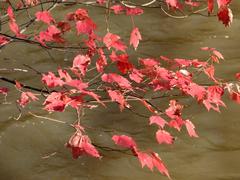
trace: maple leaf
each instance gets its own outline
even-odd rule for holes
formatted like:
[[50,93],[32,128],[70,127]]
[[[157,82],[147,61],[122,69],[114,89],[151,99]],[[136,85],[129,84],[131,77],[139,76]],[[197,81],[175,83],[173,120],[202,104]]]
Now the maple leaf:
[[209,14],[213,12],[214,4],[214,0],[208,0],[208,14]]
[[114,5],[109,8],[114,11],[115,14],[121,14],[125,9],[125,7],[121,5]]
[[152,157],[153,163],[153,165],[157,168],[159,172],[166,176],[170,179],[171,179],[167,168],[166,167],[157,153],[153,152],[151,154],[153,158]]
[[120,110],[122,111],[125,107],[129,107],[128,103],[126,102],[122,93],[118,90],[109,90],[107,91],[112,101],[115,101],[119,103]]
[[137,156],[141,164],[142,168],[146,165],[151,171],[153,171],[154,165],[152,160],[152,156],[146,153],[142,152],[137,152]]
[[77,21],[76,23],[76,27],[78,34],[78,35],[82,33],[86,34],[90,34],[93,33],[93,32],[96,28],[96,24],[89,18],[85,18],[87,19]]
[[217,15],[220,22],[221,20],[222,22],[227,28],[228,25],[229,27],[232,22],[233,20],[233,15],[231,9],[226,6],[222,6],[219,10]]
[[143,79],[144,75],[140,72],[141,71],[135,68],[134,67],[129,75],[129,78],[137,83],[140,83]]
[[114,73],[110,73],[108,74],[103,74],[101,78],[102,80],[103,81],[109,83],[114,83],[114,82],[118,84],[121,88],[131,90],[133,90],[131,85],[129,81],[127,79],[120,75]]
[[66,82],[66,85],[74,87],[81,91],[82,91],[88,87],[88,83],[85,83],[80,80],[76,79]]
[[15,21],[15,16],[12,8],[11,7],[10,5],[7,9],[7,15],[8,15],[10,20],[13,21]]
[[183,106],[176,102],[178,101],[175,100],[170,100],[169,106],[170,107],[165,110],[166,115],[173,119],[178,118],[181,116],[181,112],[183,108]]
[[166,144],[172,144],[174,140],[174,139],[169,132],[165,131],[166,130],[161,130],[159,129],[156,133],[156,138],[159,144],[165,143]]
[[62,86],[64,83],[61,79],[55,76],[56,75],[51,72],[48,72],[48,74],[43,74],[42,77],[42,82],[46,84],[48,87],[52,88],[58,86]]
[[96,146],[94,146],[90,143],[87,141],[83,141],[82,144],[83,151],[87,154],[91,156],[96,158],[100,158],[101,157],[99,153],[95,147]]
[[55,21],[51,15],[49,11],[38,11],[37,13],[36,11],[35,17],[36,15],[36,20],[39,21],[41,21],[49,25],[52,23],[55,23]]
[[125,135],[114,135],[112,138],[112,139],[116,145],[123,146],[121,147],[132,149],[137,147],[136,143],[133,139],[133,138],[130,137]]
[[9,27],[12,32],[18,37],[21,37],[21,35],[19,27],[15,21],[10,21],[9,23]]
[[144,10],[143,12],[143,9],[135,7],[136,8],[131,8],[127,7],[126,10],[126,15],[139,15],[143,14]]
[[8,93],[9,89],[5,87],[0,87],[0,94],[2,94],[6,96]]
[[72,81],[72,80],[71,76],[67,73],[67,71],[60,68],[58,68],[58,72],[60,79],[65,80],[63,81],[68,82]]
[[0,35],[0,46],[1,46],[5,45],[9,43],[10,39],[2,35]]
[[19,90],[23,89],[22,88],[22,84],[15,80],[15,87]]
[[52,92],[52,93],[48,95],[48,96],[45,100],[43,104],[45,106],[44,109],[51,112],[52,111],[56,111],[63,112],[67,103],[69,103],[69,100],[72,100],[68,98],[62,93],[60,92]]
[[62,21],[61,21],[57,23],[57,29],[58,27],[61,31],[63,33],[71,30],[71,26],[68,22]]
[[126,54],[124,54],[116,55],[115,51],[112,51],[112,55],[111,53],[110,57],[113,62],[117,62],[117,67],[121,73],[125,74],[133,68],[132,62],[131,64],[128,59],[130,57]]
[[217,82],[217,81],[214,76],[215,72],[215,69],[213,65],[210,66],[204,69],[205,74],[211,79],[215,82]]
[[178,0],[165,0],[167,4],[168,5],[173,8],[180,9],[182,9],[182,5],[180,4]]
[[88,136],[87,135],[83,135],[82,132],[84,130],[76,128],[76,126],[75,125],[76,131],[72,136],[71,136],[69,140],[66,144],[66,147],[71,149],[73,158],[76,159],[80,156],[85,154],[96,158],[101,158],[100,154],[99,153],[96,148],[92,145],[90,140]]
[[17,101],[21,107],[25,107],[31,100],[34,101],[38,100],[38,99],[33,93],[29,92],[22,92],[21,95],[20,99],[18,100]]
[[150,124],[155,124],[162,128],[164,128],[165,124],[167,123],[164,119],[157,115],[153,115],[155,116],[151,116],[149,119],[150,123],[148,124],[152,125]]
[[218,7],[220,8],[224,6],[226,6],[230,4],[232,0],[217,0]]
[[105,55],[104,54],[103,49],[100,48],[98,51],[99,57],[96,62],[96,67],[98,71],[99,72],[103,72],[105,66],[107,66],[107,60]]
[[178,118],[171,120],[168,124],[169,127],[172,127],[178,130],[179,132],[184,124],[184,122],[181,117],[178,117]]
[[134,45],[133,46],[135,49],[136,50],[139,44],[139,40],[142,40],[142,38],[138,28],[136,27],[132,30],[130,38],[130,45]]
[[90,59],[88,55],[82,55],[80,54],[76,56],[73,61],[73,66],[71,67],[76,68],[78,68],[83,76],[85,76],[87,68],[87,67],[90,63]]
[[230,98],[237,103],[240,104],[240,93],[236,92],[232,92],[231,94],[230,92]]
[[117,34],[113,34],[109,32],[104,36],[103,41],[104,43],[108,49],[112,48],[116,48],[114,49],[125,52],[125,49],[128,47],[121,41],[120,40],[120,36],[116,35]]
[[196,133],[194,124],[189,120],[185,120],[185,125],[187,130],[190,137],[198,137],[197,133]]

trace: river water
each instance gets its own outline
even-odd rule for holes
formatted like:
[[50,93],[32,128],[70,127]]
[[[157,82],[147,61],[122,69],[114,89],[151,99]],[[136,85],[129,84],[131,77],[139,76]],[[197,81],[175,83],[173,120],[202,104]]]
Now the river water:
[[[124,133],[123,130],[130,133],[142,149],[151,147],[154,151],[158,152],[169,169],[172,179],[177,180],[240,180],[240,120],[239,116],[240,110],[239,106],[225,97],[227,108],[221,110],[220,114],[212,111],[208,112],[201,106],[197,105],[191,98],[184,98],[185,102],[191,104],[184,113],[185,116],[190,118],[195,124],[200,137],[196,139],[189,138],[185,133],[180,133],[174,145],[168,146],[156,144],[154,138],[155,127],[148,127],[147,120],[127,111],[120,114],[117,106],[113,105],[107,109],[101,108],[85,112],[84,123],[97,129],[87,131],[93,141],[102,146],[110,146],[116,148],[111,141],[111,136],[115,133]],[[44,179],[55,180],[139,180],[147,180],[168,179],[156,172],[151,172],[147,169],[142,169],[137,159],[124,153],[100,150],[104,157],[100,160],[83,156],[77,160],[73,160],[69,151],[64,146],[74,129],[65,125],[44,120],[30,116],[25,112],[17,122],[13,117],[17,117],[18,113],[14,103],[15,99],[19,96],[12,86],[0,82],[1,86],[5,85],[11,89],[7,101],[13,104],[0,104],[0,179],[5,180],[40,180]],[[159,13],[159,9],[152,9],[146,10],[144,15],[135,18],[135,23],[142,33],[143,39],[137,52],[130,52],[132,59],[139,57],[158,57],[162,55],[173,57],[185,57],[202,58],[206,55],[198,49],[203,46],[214,47],[223,53],[225,59],[217,68],[217,76],[231,80],[236,72],[240,72],[240,32],[240,21],[239,16],[240,2],[236,1],[232,5],[234,20],[231,28],[226,28],[214,18],[208,18],[200,16],[194,16],[184,19],[173,19]],[[73,53],[50,52],[55,59],[49,58],[47,52],[39,48],[20,43],[16,43],[3,48],[0,58],[0,67],[28,69],[22,64],[28,64],[43,72],[54,69],[58,66],[70,65]],[[130,18],[123,16],[110,16],[111,23],[110,27],[112,31],[127,38],[131,29],[131,23]],[[16,78],[21,82],[38,86],[39,76],[30,71],[32,73],[0,71],[0,74],[12,78]],[[49,115],[45,112],[36,112],[39,114],[71,123],[76,119],[76,114],[68,110],[64,113],[56,113]],[[99,26],[99,30],[105,33],[103,16],[105,12],[101,9],[89,8],[90,14]],[[58,8],[54,12],[56,16],[61,16],[60,12],[67,11],[67,8]],[[33,103],[29,108],[33,111],[42,106]],[[106,129],[116,129],[116,132],[103,132],[97,128]],[[141,112],[146,111],[135,104],[136,109]],[[166,102],[166,98],[158,101]]]

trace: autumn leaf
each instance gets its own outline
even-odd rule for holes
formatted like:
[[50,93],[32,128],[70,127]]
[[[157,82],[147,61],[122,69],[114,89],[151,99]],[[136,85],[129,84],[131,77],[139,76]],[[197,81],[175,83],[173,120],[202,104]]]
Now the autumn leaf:
[[185,120],[185,125],[188,133],[190,137],[198,137],[197,133],[196,133],[194,124],[189,120]]
[[132,30],[130,38],[130,45],[134,45],[133,46],[135,49],[136,50],[139,44],[139,40],[142,40],[142,38],[138,28],[136,27]]
[[113,48],[115,48],[117,50],[125,52],[125,51],[127,47],[120,39],[120,36],[116,35],[117,34],[113,34],[109,32],[104,36],[103,41],[104,43],[108,49]]
[[174,140],[174,139],[169,132],[165,131],[166,130],[161,130],[159,129],[156,133],[156,138],[159,144],[164,144],[162,143],[168,144],[172,144]]
[[133,90],[131,85],[129,81],[127,79],[120,75],[114,73],[110,73],[108,74],[103,74],[101,78],[102,80],[103,81],[109,83],[114,83],[114,82],[118,84],[121,88],[131,90]]
[[211,14],[213,12],[214,4],[214,0],[209,0],[207,1],[208,5],[208,14]]
[[232,24],[233,19],[233,15],[231,9],[226,6],[224,6],[220,8],[217,14],[219,21],[223,21],[221,22],[226,26],[230,26],[231,22]]
[[122,146],[122,147],[131,149],[137,147],[136,143],[131,137],[124,135],[114,135],[112,138],[112,139],[116,145]]
[[0,87],[0,94],[7,95],[9,91],[9,89],[5,87]]
[[157,115],[153,115],[155,116],[151,116],[149,119],[150,123],[149,122],[150,125],[155,124],[159,126],[160,128],[164,128],[165,124],[167,123],[164,119]]
[[129,107],[129,104],[126,102],[124,97],[122,93],[118,90],[109,90],[107,91],[112,101],[115,101],[119,103],[120,110],[122,111],[125,107]]
[[55,21],[51,15],[49,11],[38,11],[37,13],[36,11],[35,17],[36,15],[36,20],[39,21],[41,21],[49,25],[52,23],[55,23]]
[[90,63],[90,59],[88,55],[82,55],[80,54],[76,56],[73,61],[73,66],[71,67],[79,69],[82,75],[85,76],[87,68],[87,67]]

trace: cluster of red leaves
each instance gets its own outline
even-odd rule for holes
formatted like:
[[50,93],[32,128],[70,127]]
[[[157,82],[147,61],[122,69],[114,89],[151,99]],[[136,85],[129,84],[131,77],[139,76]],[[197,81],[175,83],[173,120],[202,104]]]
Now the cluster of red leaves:
[[[231,99],[240,104],[240,89],[238,85],[235,90],[233,86],[227,83],[223,83],[215,77],[214,63],[218,63],[225,58],[220,52],[213,48],[205,47],[201,49],[208,52],[210,57],[209,61],[204,61],[196,59],[184,59],[178,58],[172,59],[162,56],[159,58],[140,58],[137,65],[131,62],[127,50],[128,46],[119,35],[109,31],[102,37],[96,35],[96,25],[89,15],[87,10],[80,8],[73,12],[67,14],[64,20],[59,22],[55,20],[49,11],[40,11],[35,14],[36,21],[42,22],[48,27],[43,31],[39,32],[34,38],[45,47],[49,43],[66,43],[67,41],[64,37],[65,32],[75,29],[77,35],[82,37],[84,45],[87,47],[87,51],[79,53],[74,57],[72,66],[64,69],[59,68],[57,73],[49,72],[42,74],[42,82],[49,88],[53,88],[46,96],[43,105],[45,110],[50,112],[55,111],[62,112],[69,106],[77,110],[80,108],[94,108],[89,102],[96,102],[105,106],[103,99],[106,99],[105,95],[109,96],[110,100],[118,103],[121,111],[125,108],[131,108],[128,99],[131,98],[142,103],[152,114],[149,119],[149,125],[155,124],[158,128],[155,134],[156,139],[159,144],[173,144],[175,139],[173,135],[168,132],[166,128],[173,128],[179,131],[185,127],[190,137],[198,137],[193,123],[188,119],[182,118],[182,110],[184,106],[180,104],[177,100],[170,100],[169,107],[161,113],[146,100],[142,97],[134,96],[132,94],[140,92],[142,93],[151,91],[160,92],[176,91],[193,98],[200,104],[204,105],[207,110],[211,110],[220,111],[220,106],[225,106],[222,98],[225,89],[228,89]],[[143,152],[137,146],[136,142],[130,137],[123,135],[115,135],[111,138],[119,146],[130,149],[140,162],[142,167],[147,166],[151,171],[155,168],[164,175],[170,178],[168,171],[158,154],[152,151]],[[85,154],[97,158],[101,157],[99,153],[92,143],[89,137],[85,134],[84,129],[79,123],[73,126],[76,131],[71,137],[66,145],[72,152],[73,158],[77,158]],[[218,8],[218,18],[228,27],[232,20],[232,15],[231,11],[228,7],[232,0],[217,0]],[[131,16],[143,14],[143,9],[135,7],[131,8],[119,4],[115,4],[111,8],[115,14],[125,14]],[[21,93],[21,98],[17,101],[21,107],[25,107],[29,102],[39,100],[34,93],[27,91],[23,91],[22,85],[16,81],[16,87]],[[27,38],[21,33],[17,24],[13,10],[9,7],[7,11],[9,18],[9,26],[12,32],[19,38]],[[138,28],[133,22],[133,28],[130,34],[129,45],[136,50],[142,37]],[[94,68],[98,74],[96,77],[101,86],[106,94],[100,93],[95,89],[90,89],[89,77],[87,77]],[[208,87],[200,85],[194,81],[196,72],[204,72],[207,77],[215,84]],[[178,0],[165,0],[165,2],[170,8],[181,10],[183,7],[183,2]],[[185,0],[184,3],[192,7],[200,6],[200,2],[195,2],[191,0]],[[208,0],[208,12],[213,14],[214,4],[214,0]],[[5,45],[11,40],[4,36],[0,36],[0,45]],[[9,90],[1,86],[0,93],[6,95]],[[113,71],[104,71],[110,65],[117,68]],[[99,5],[107,4],[106,0],[96,0]],[[38,1],[29,0],[29,4],[33,4]],[[238,73],[235,77],[239,80],[240,74]]]
[[[231,4],[231,0],[217,0],[218,10],[217,16],[218,16],[219,21],[223,21],[222,22],[225,26],[229,26],[232,22],[233,19],[233,15],[231,9],[229,7],[230,2]],[[214,7],[214,0],[208,0],[208,12],[210,15],[213,11]]]
[[149,168],[152,172],[154,168],[154,167],[161,173],[169,178],[170,178],[169,172],[161,159],[157,153],[152,151],[146,152],[139,150],[135,141],[131,137],[124,135],[114,135],[112,138],[112,139],[115,143],[115,144],[125,148],[127,148],[131,150],[134,156],[136,156],[140,162],[142,166],[142,168],[145,166]]

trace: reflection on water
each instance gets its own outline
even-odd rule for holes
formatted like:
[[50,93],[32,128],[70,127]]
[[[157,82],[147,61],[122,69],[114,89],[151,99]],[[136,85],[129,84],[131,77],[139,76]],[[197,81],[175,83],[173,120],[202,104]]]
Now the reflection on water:
[[[104,157],[101,161],[91,158],[83,157],[74,161],[64,145],[73,130],[63,125],[45,121],[25,115],[18,121],[13,120],[12,116],[17,117],[18,111],[14,105],[5,105],[1,104],[0,135],[0,176],[2,180],[13,179],[30,179],[73,180],[77,179],[106,180],[130,180],[134,179],[143,180],[147,179],[151,180],[164,179],[159,173],[151,173],[146,169],[142,169],[136,159],[125,154],[114,152],[102,151]],[[180,180],[240,180],[239,166],[240,158],[240,140],[239,106],[226,99],[227,109],[223,109],[221,115],[214,112],[207,113],[205,109],[194,104],[189,109],[186,115],[192,119],[196,125],[200,138],[193,140],[182,133],[173,146],[159,146],[154,141],[155,127],[147,127],[147,120],[139,117],[129,112],[119,113],[117,106],[113,106],[109,109],[97,109],[86,113],[84,123],[94,127],[105,129],[116,129],[120,134],[122,130],[131,132],[142,148],[150,147],[159,153],[169,168],[173,179]],[[137,52],[132,52],[132,59],[138,56],[144,57],[148,56],[152,57],[162,55],[173,57],[204,57],[203,53],[197,50],[203,46],[216,47],[225,55],[226,61],[217,67],[219,77],[230,79],[239,70],[240,64],[239,44],[240,38],[239,30],[240,24],[237,13],[240,6],[239,2],[234,4],[233,10],[235,18],[231,28],[225,28],[214,18],[205,18],[196,16],[181,20],[177,20],[157,15],[159,10],[147,10],[144,16],[135,19],[143,35],[143,40]],[[68,65],[74,54],[68,51],[68,54],[51,52],[55,60],[50,60],[48,54],[41,49],[23,44],[13,44],[0,53],[1,67],[20,67],[24,68],[23,63],[31,65],[41,71],[47,71],[59,65]],[[114,21],[115,17],[111,17],[112,21],[111,28],[115,33],[122,34],[127,37],[131,27],[121,25],[130,23],[127,17],[119,17],[118,21]],[[111,138],[112,133],[95,130],[89,130],[89,134],[93,140],[99,144],[112,145]],[[6,73],[10,77],[19,77],[20,80],[37,86],[37,76],[30,76],[21,72],[12,74]],[[70,123],[76,119],[75,114],[68,112],[51,115],[50,116]],[[99,24],[99,30],[104,29],[102,15],[103,11],[99,10],[89,11]],[[14,102],[16,95],[13,90],[8,97],[8,101]],[[192,104],[192,99],[185,100]],[[136,107],[140,112],[142,107]]]

